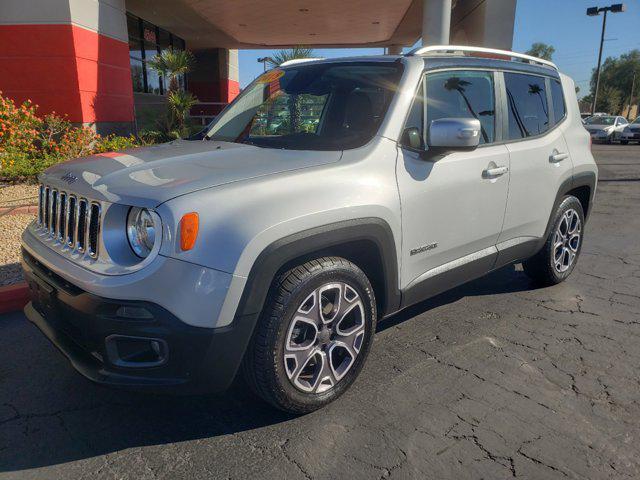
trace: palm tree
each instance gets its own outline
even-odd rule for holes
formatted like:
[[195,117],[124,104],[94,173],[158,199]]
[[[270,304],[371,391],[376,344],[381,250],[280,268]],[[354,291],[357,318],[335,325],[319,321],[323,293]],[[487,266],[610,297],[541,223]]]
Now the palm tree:
[[[313,49],[300,46],[296,46],[290,49],[281,50],[277,52],[270,58],[267,61],[275,67],[279,66],[288,61],[297,59],[312,58],[314,54]],[[290,114],[290,133],[295,133],[299,130],[301,111],[301,100],[298,95],[290,94],[288,98],[288,106]]]
[[189,136],[187,125],[188,115],[193,105],[197,103],[197,99],[191,92],[186,92],[180,88],[178,78],[183,75],[189,72],[193,67],[195,60],[191,52],[184,50],[176,50],[169,48],[151,59],[147,61],[147,66],[155,71],[164,78],[168,80],[168,92],[167,100],[170,107],[170,111],[165,122],[160,123],[168,136],[172,137]]
[[[451,77],[446,80],[444,87],[447,90],[451,91],[456,90],[462,97],[465,102],[468,109],[474,118],[480,120],[478,114],[474,110],[472,106],[465,93],[465,87],[471,85],[471,82],[462,79],[458,77]],[[483,138],[486,144],[488,141],[488,136],[481,122],[481,131]]]
[[[548,119],[548,112],[545,103],[547,97],[543,98],[544,89],[537,84],[529,84],[529,88],[528,93],[532,95],[537,95],[540,101],[542,109],[547,119]],[[548,124],[548,120],[543,123]]]
[[277,52],[271,57],[267,60],[271,65],[275,67],[279,66],[285,62],[290,60],[299,59],[311,58],[315,55],[313,49],[300,46],[295,46],[294,48],[281,50]]
[[160,75],[169,80],[168,91],[175,91],[179,88],[178,77],[189,72],[192,68],[195,62],[193,55],[190,51],[182,50],[176,50],[169,48],[147,61],[147,66],[154,70]]

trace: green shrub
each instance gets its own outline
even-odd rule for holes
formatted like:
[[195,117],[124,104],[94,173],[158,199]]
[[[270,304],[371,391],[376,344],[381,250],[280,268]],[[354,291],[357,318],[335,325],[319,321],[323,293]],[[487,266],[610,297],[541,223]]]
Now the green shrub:
[[48,167],[66,160],[98,153],[121,150],[166,140],[157,132],[147,132],[144,137],[122,137],[114,135],[103,137],[90,128],[84,126],[76,127],[70,122],[54,113],[41,117],[37,116],[37,107],[28,100],[18,106],[10,99],[2,96],[0,91],[0,179],[9,180],[31,180]]

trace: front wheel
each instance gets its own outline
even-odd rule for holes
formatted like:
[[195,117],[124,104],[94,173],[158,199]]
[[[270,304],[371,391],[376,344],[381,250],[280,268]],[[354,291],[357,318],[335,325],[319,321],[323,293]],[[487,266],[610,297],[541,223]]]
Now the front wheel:
[[243,371],[248,384],[259,396],[279,409],[298,414],[311,412],[333,401],[348,389],[362,369],[371,345],[376,323],[376,306],[373,289],[366,275],[353,263],[338,257],[324,257],[304,263],[286,272],[276,280],[243,362]]
[[554,213],[551,230],[542,249],[534,256],[522,263],[526,274],[534,280],[544,285],[554,285],[563,281],[571,274],[577,262],[582,246],[584,223],[584,212],[580,202],[575,196],[565,196]]

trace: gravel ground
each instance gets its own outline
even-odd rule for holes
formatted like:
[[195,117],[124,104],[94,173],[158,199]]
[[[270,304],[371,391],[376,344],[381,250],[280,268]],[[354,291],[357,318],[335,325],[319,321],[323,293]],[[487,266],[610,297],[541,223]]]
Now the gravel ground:
[[20,237],[23,231],[30,222],[34,219],[34,215],[20,214],[14,215],[5,215],[0,217],[0,286],[4,286],[13,284],[22,281],[22,274],[19,263],[20,259]]
[[5,207],[13,206],[32,205],[37,204],[38,196],[38,185],[19,184],[19,185],[0,186],[0,208]]
[[369,360],[355,386],[335,403],[306,416],[292,417],[273,410],[240,386],[220,397],[176,397],[141,395],[99,387],[86,381],[21,313],[0,316],[0,479],[176,479],[185,478],[326,480],[337,479],[562,479],[640,479],[640,241],[640,146],[593,145],[600,172],[598,192],[578,266],[567,281],[552,288],[536,288],[522,272],[509,267],[406,310],[380,323]]

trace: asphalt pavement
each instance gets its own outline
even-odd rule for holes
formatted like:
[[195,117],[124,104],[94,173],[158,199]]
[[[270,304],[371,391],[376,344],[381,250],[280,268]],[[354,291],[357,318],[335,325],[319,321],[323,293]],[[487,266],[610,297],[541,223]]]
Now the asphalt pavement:
[[274,410],[248,393],[241,383],[224,395],[213,397],[165,397],[127,393],[95,386],[77,374],[51,344],[18,312],[0,318],[0,478],[121,478],[354,479],[581,478],[599,479],[640,478],[640,145],[594,145],[601,178],[579,265],[566,283],[550,288],[536,288],[517,267],[506,268],[412,308],[380,323],[368,364],[351,390],[335,403],[312,414],[296,418]]

